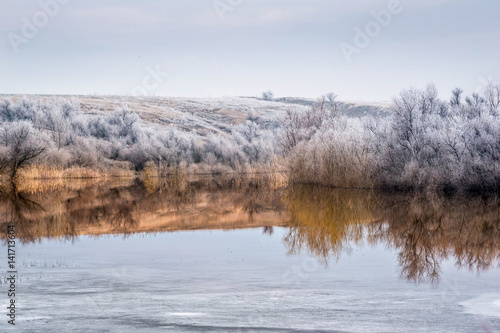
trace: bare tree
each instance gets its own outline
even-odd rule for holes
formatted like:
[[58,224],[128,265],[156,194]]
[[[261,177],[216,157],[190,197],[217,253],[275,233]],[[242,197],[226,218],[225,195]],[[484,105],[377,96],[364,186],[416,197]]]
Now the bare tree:
[[338,114],[338,102],[336,101],[337,95],[332,92],[331,92],[326,95],[326,96],[328,100],[328,105],[332,114],[333,117],[336,117]]
[[48,129],[52,132],[52,139],[56,144],[59,151],[63,145],[66,136],[67,136],[69,129],[69,125],[67,121],[64,117],[63,111],[59,110],[51,110],[48,114],[47,121],[48,125]]
[[47,146],[38,138],[34,134],[33,128],[31,124],[23,121],[23,122],[14,123],[11,127],[10,134],[8,137],[8,142],[7,146],[10,147],[8,152],[9,156],[7,157],[5,162],[10,168],[10,175],[12,179],[16,176],[18,169],[40,155],[46,150]]
[[495,84],[491,83],[486,87],[485,92],[485,97],[491,109],[497,109],[500,105],[500,84]]
[[460,107],[461,105],[461,101],[463,90],[457,87],[452,92],[452,96],[450,100],[450,105],[453,107]]
[[262,99],[266,101],[273,101],[274,99],[274,93],[270,90],[263,92],[262,95]]

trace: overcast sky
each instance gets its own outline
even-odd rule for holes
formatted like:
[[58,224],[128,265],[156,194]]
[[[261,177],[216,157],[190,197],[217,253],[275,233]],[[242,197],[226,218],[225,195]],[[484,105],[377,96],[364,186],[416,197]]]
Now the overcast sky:
[[[330,91],[336,92],[341,100],[382,101],[388,100],[402,89],[413,86],[419,88],[434,82],[446,98],[453,87],[460,86],[468,92],[478,89],[488,81],[500,81],[500,0],[401,0],[398,4],[391,0],[160,0],[133,1],[60,0],[59,9],[52,6],[55,0],[27,1],[0,0],[0,93],[39,94],[116,94],[127,95],[141,93],[170,96],[257,96],[264,90],[273,90],[276,96],[293,96],[314,97]],[[391,13],[380,17],[381,24],[375,20],[373,13]],[[154,79],[150,72],[159,71]],[[40,3],[53,3],[48,8]]]

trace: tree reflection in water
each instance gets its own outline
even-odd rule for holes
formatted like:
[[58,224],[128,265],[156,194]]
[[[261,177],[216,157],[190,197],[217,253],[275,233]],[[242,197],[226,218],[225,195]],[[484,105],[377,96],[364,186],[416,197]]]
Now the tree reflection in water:
[[397,251],[402,278],[415,282],[429,281],[435,283],[439,281],[442,260],[453,259],[458,267],[477,272],[481,272],[500,263],[500,202],[498,198],[462,197],[447,198],[421,195],[390,195],[362,190],[338,190],[306,186],[296,186],[285,189],[283,184],[268,176],[251,177],[216,176],[191,179],[172,177],[165,179],[133,179],[106,181],[76,181],[52,184],[48,182],[19,185],[9,183],[0,187],[0,224],[5,232],[7,224],[16,223],[16,237],[23,243],[36,242],[45,238],[72,239],[80,235],[98,236],[108,234],[127,235],[140,232],[161,232],[182,230],[262,228],[264,234],[272,234],[275,227],[287,227],[284,243],[291,255],[307,250],[326,265],[352,248],[365,242],[372,244],[385,244]]
[[180,177],[171,177],[167,179],[119,179],[103,182],[94,181],[61,183],[57,181],[55,185],[44,182],[35,185],[31,184],[0,186],[0,222],[5,231],[8,224],[15,223],[17,227],[17,237],[22,242],[35,242],[45,238],[57,238],[70,239],[80,235],[91,235],[95,237],[106,234],[116,234],[127,235],[140,232],[157,232],[200,229],[231,229],[282,226],[284,205],[280,199],[282,187],[267,176],[253,177],[223,177],[219,176],[188,179]]
[[385,223],[372,224],[369,228],[369,238],[374,242],[385,242],[399,251],[398,260],[401,267],[401,275],[411,281],[419,282],[423,280],[438,281],[440,270],[440,262],[452,257],[458,267],[480,272],[500,263],[500,204],[498,198],[462,197],[449,198],[422,196],[381,196],[379,200],[380,204],[375,214],[383,219]]
[[296,187],[285,196],[288,208],[292,216],[290,230],[285,240],[290,252],[295,253],[305,248],[326,263],[331,257],[338,258],[353,243],[358,244],[364,240],[372,244],[383,243],[397,251],[399,264],[401,268],[401,276],[409,281],[418,282],[426,281],[438,283],[441,270],[441,262],[452,257],[458,267],[480,272],[500,263],[500,203],[498,198],[462,197],[447,198],[435,196],[413,195],[386,195],[369,191],[352,191],[305,187]]
[[363,224],[371,222],[375,220],[372,214],[373,199],[370,193],[362,191],[338,190],[306,186],[295,186],[287,191],[283,198],[290,214],[289,231],[284,241],[288,248],[290,254],[296,254],[305,248],[326,264],[331,256],[339,258],[343,251],[348,250],[351,243],[360,243],[363,239]]

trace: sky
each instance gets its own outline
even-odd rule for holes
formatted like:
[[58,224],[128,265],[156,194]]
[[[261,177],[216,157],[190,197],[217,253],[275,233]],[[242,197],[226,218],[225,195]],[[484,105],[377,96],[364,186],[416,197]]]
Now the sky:
[[260,96],[263,91],[272,90],[275,96],[316,97],[331,91],[336,93],[340,100],[367,101],[387,101],[407,87],[423,88],[430,83],[435,84],[443,98],[448,98],[452,89],[459,86],[467,93],[480,90],[489,82],[500,81],[500,19],[500,1],[492,0],[180,0],[106,0],[56,0],[22,1],[0,0],[0,94],[148,95],[185,97]]

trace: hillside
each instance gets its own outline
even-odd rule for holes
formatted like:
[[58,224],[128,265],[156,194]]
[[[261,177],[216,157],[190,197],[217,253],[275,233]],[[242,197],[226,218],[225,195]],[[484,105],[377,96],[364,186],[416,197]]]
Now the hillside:
[[[73,98],[78,101],[83,112],[95,114],[104,114],[124,105],[128,106],[131,111],[138,113],[142,120],[148,122],[166,126],[172,125],[183,131],[194,131],[198,134],[204,136],[210,133],[227,133],[231,131],[231,126],[241,124],[250,116],[256,118],[256,122],[267,128],[272,127],[278,116],[283,116],[287,110],[304,111],[313,105],[315,99],[296,98],[288,97],[280,98],[275,101],[266,101],[253,97],[196,98],[154,97],[108,96],[81,96],[33,95],[27,96],[48,100],[56,100],[62,98]],[[339,102],[340,113],[352,117],[358,117],[370,114],[378,116],[387,116],[390,104],[365,104],[346,102]],[[9,98],[17,99],[24,97],[20,95],[0,95],[0,99]]]

